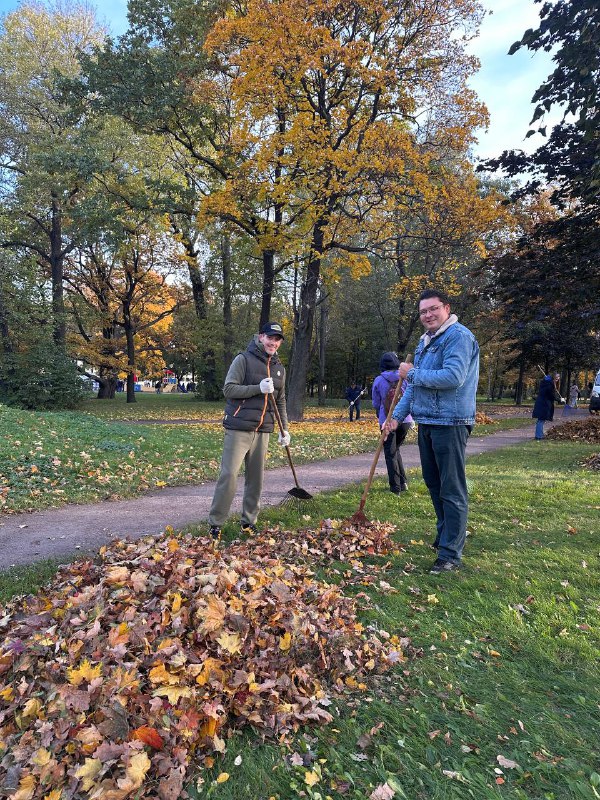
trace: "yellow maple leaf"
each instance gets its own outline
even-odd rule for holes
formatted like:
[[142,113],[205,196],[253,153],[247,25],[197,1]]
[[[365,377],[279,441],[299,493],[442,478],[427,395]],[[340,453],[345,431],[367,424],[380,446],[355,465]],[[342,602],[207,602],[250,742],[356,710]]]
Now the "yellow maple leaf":
[[14,689],[11,685],[0,691],[0,698],[8,702],[10,702],[14,697]]
[[161,686],[153,692],[153,696],[165,696],[172,705],[176,705],[179,700],[183,697],[191,697],[191,691],[188,687],[165,686]]
[[18,789],[15,793],[11,795],[11,800],[31,800],[34,795],[36,783],[36,778],[32,775],[26,775],[20,780]]
[[223,773],[220,773],[216,780],[216,783],[219,784],[226,782],[229,778],[229,773],[225,772],[221,772]]
[[201,686],[205,685],[210,680],[214,677],[221,682],[225,682],[225,674],[221,668],[223,662],[209,657],[203,663],[200,671],[196,678],[196,683]]
[[102,665],[100,664],[92,666],[88,659],[84,659],[81,663],[79,667],[68,668],[67,673],[69,683],[75,686],[79,686],[84,680],[90,682],[96,678],[101,677],[102,669]]
[[98,776],[102,768],[102,762],[98,759],[90,758],[86,758],[83,765],[75,772],[75,776],[82,781],[82,787],[83,791],[89,791],[95,784]]
[[43,748],[39,748],[33,755],[31,758],[32,763],[38,766],[44,766],[48,764],[51,758],[51,754],[47,749]]
[[130,760],[126,770],[126,777],[130,779],[138,788],[141,785],[151,765],[151,761],[150,760],[144,751],[133,756]]
[[199,732],[200,738],[207,736],[211,738],[215,736],[218,724],[218,720],[214,718],[207,718],[203,723],[201,727]]
[[292,640],[291,634],[288,630],[284,635],[285,636],[280,637],[279,643],[279,647],[281,651],[286,652],[291,648]]
[[165,684],[174,685],[179,683],[179,679],[177,675],[173,675],[166,670],[164,663],[161,663],[151,669],[149,673],[149,679],[152,683],[159,684]]
[[32,698],[26,702],[23,712],[23,718],[29,718],[38,717],[40,711],[42,707],[42,703],[36,698]]
[[171,613],[174,614],[178,613],[181,609],[182,603],[182,598],[181,594],[177,592],[173,595],[173,599],[171,607]]
[[311,787],[318,783],[320,779],[316,772],[312,771],[306,771],[305,773],[304,782],[310,787]]
[[115,566],[108,569],[105,574],[105,583],[110,584],[126,583],[129,580],[130,572],[128,568],[124,566]]
[[44,796],[44,800],[61,800],[62,796],[62,790],[58,789],[55,789],[51,791],[51,792]]
[[209,596],[207,603],[207,608],[198,610],[198,615],[202,620],[202,624],[200,628],[201,633],[208,633],[216,631],[223,627],[224,617],[227,610],[226,604],[216,596]]
[[232,654],[240,652],[241,646],[240,637],[238,633],[223,632],[217,641],[223,649]]

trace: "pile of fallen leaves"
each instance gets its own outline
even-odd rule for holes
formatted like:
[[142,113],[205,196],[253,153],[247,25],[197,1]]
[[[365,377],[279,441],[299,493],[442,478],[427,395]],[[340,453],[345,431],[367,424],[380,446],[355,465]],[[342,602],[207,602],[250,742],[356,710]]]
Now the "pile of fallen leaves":
[[266,734],[281,737],[307,723],[327,723],[331,692],[365,688],[364,677],[404,658],[410,643],[381,631],[365,631],[356,616],[355,600],[344,596],[338,587],[317,581],[308,566],[280,560],[279,544],[291,555],[306,552],[307,560],[387,551],[390,526],[347,527],[331,524],[318,532],[286,533],[275,541],[271,530],[245,543],[236,543],[219,551],[206,538],[164,536],[131,543],[119,542],[104,550],[99,564],[86,560],[62,569],[54,583],[36,596],[15,600],[1,612],[0,628],[5,634],[0,653],[0,783],[13,800],[84,798],[91,800],[119,800],[132,796],[176,800],[182,793],[191,759],[209,764],[215,752],[223,752],[232,729],[249,723]]
[[582,465],[586,468],[591,470],[600,471],[600,453],[595,453],[585,460]]
[[564,441],[574,441],[590,443],[600,443],[600,418],[590,417],[589,419],[581,420],[576,420],[553,427],[547,434],[548,439]]
[[481,425],[485,425],[496,424],[498,423],[489,416],[483,412],[477,411],[475,416],[475,420],[476,424]]

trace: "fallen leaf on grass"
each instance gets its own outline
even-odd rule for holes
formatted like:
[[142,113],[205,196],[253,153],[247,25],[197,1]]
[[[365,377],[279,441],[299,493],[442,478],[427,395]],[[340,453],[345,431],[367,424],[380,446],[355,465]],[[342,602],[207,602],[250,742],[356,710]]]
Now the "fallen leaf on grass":
[[393,788],[387,783],[378,786],[369,796],[369,800],[390,800],[395,796],[395,792]]
[[518,763],[512,760],[508,759],[501,755],[498,755],[496,761],[503,767],[509,769],[513,769],[519,767]]
[[304,781],[307,786],[311,787],[317,784],[320,779],[317,773],[313,771],[305,771]]

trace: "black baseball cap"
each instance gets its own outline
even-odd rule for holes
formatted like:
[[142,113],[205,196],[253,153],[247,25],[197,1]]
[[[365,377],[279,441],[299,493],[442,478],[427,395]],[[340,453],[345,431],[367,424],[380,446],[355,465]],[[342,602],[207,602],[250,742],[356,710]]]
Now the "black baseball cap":
[[283,332],[281,324],[274,322],[268,322],[263,325],[260,329],[259,334],[265,334],[271,336],[280,336],[282,340],[285,338]]

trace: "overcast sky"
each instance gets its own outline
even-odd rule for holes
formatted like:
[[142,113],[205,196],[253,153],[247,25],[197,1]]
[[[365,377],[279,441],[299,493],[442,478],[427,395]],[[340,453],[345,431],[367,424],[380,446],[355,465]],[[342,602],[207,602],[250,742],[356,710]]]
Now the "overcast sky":
[[[489,12],[482,23],[480,35],[470,48],[481,60],[481,71],[471,80],[471,85],[488,107],[491,119],[489,132],[480,132],[476,155],[483,158],[499,155],[505,149],[524,149],[530,152],[543,141],[537,134],[525,140],[533,109],[531,99],[536,89],[553,69],[549,54],[542,52],[533,54],[525,48],[511,57],[506,54],[514,41],[519,40],[526,29],[537,27],[540,4],[530,0],[480,0]],[[126,28],[127,0],[97,0],[90,3],[101,9],[99,18],[113,34],[122,33]],[[0,15],[17,7],[19,0],[0,0]]]

